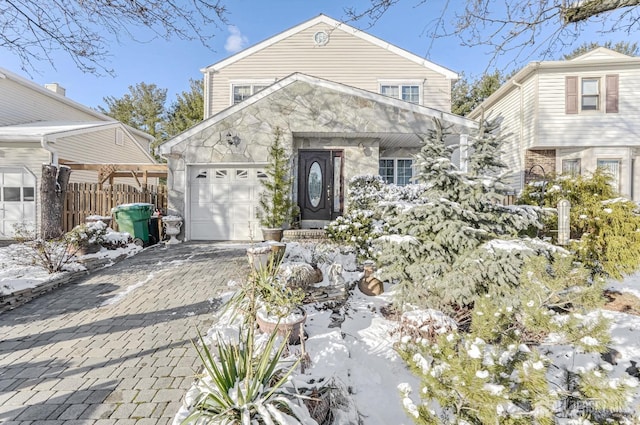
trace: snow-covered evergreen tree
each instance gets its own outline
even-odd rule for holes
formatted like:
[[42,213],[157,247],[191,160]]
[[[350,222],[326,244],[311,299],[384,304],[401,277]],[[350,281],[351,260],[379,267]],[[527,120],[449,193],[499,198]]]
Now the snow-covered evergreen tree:
[[379,259],[382,266],[382,276],[401,285],[399,302],[440,309],[452,313],[463,307],[471,306],[476,298],[487,293],[501,294],[517,283],[523,258],[537,251],[492,249],[485,244],[498,237],[514,236],[532,226],[539,226],[538,216],[529,209],[511,209],[498,204],[496,197],[501,191],[499,170],[503,165],[498,161],[501,138],[492,133],[493,127],[485,124],[472,137],[470,148],[472,174],[463,173],[450,159],[456,146],[447,142],[448,131],[439,120],[434,119],[434,128],[423,139],[423,145],[416,159],[417,179],[427,187],[425,194],[428,201],[396,209],[389,219],[390,231],[396,235],[381,238]]

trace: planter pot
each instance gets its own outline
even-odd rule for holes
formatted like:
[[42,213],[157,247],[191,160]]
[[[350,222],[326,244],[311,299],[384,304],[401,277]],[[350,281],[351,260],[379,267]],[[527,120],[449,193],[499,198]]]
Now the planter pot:
[[247,249],[247,255],[249,264],[253,271],[258,271],[266,269],[268,267],[269,263],[272,253],[271,247],[267,246],[253,247]]
[[285,243],[277,242],[279,243],[274,243],[270,245],[271,247],[271,257],[274,264],[280,264],[281,261],[284,256],[286,249],[286,245]]
[[358,287],[363,294],[370,296],[376,296],[382,294],[384,291],[384,287],[382,282],[378,279],[372,276],[375,270],[374,262],[366,262],[364,266],[364,275],[362,279],[358,282]]
[[279,242],[282,240],[283,230],[282,228],[262,228],[263,238],[266,241],[270,240],[274,241]]
[[383,283],[375,277],[370,276],[368,277],[364,277],[358,282],[358,287],[363,294],[370,296],[376,296],[382,294],[384,291]]
[[164,228],[166,235],[170,237],[169,241],[165,242],[168,244],[178,244],[182,242],[175,237],[180,233],[181,227],[183,223],[183,219],[178,216],[163,216],[162,219],[162,224]]
[[277,318],[273,318],[267,315],[266,311],[263,309],[259,309],[256,315],[256,320],[259,328],[262,332],[271,334],[276,329],[279,336],[283,336],[283,337],[289,333],[289,344],[296,345],[300,343],[301,332],[304,332],[304,324],[307,318],[306,313],[302,308],[297,308],[295,315],[284,317],[277,323]]

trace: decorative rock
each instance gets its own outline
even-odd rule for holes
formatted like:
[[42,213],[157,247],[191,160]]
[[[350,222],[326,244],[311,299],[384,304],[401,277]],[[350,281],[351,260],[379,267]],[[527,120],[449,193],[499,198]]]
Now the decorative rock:
[[285,283],[285,285],[293,287],[306,288],[318,282],[317,280],[318,276],[316,270],[309,264],[302,262],[289,262],[280,264],[279,276]]

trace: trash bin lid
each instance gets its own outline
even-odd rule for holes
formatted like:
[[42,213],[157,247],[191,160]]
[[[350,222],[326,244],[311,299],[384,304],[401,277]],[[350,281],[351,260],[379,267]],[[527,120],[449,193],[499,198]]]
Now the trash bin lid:
[[123,210],[137,210],[150,209],[154,207],[154,205],[149,203],[131,203],[127,204],[122,204],[112,208],[112,212]]

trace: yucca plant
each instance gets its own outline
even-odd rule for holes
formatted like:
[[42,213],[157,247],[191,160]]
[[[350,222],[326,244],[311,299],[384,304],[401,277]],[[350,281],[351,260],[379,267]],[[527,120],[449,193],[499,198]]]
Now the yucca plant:
[[276,349],[277,333],[272,333],[264,346],[256,350],[252,326],[246,333],[241,330],[238,343],[226,341],[218,335],[217,356],[214,356],[200,335],[201,348],[195,347],[204,367],[206,379],[202,381],[205,389],[196,399],[193,413],[183,421],[183,424],[202,423],[226,425],[239,424],[246,425],[261,424],[268,425],[315,424],[307,409],[297,404],[296,398],[303,397],[288,390],[284,387],[300,361],[285,362],[280,359],[286,347],[287,337]]

